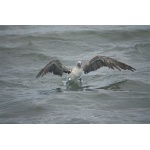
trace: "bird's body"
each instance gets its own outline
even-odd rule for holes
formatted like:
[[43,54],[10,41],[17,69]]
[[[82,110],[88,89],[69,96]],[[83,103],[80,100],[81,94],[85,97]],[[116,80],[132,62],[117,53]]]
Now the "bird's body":
[[80,68],[76,66],[77,67],[74,67],[69,75],[69,80],[76,80],[80,78],[83,73],[83,72],[82,68]]
[[83,73],[82,64],[82,62],[80,61],[78,61],[75,67],[72,69],[70,74],[69,75],[69,80],[76,80],[80,78]]
[[62,65],[59,60],[54,60],[49,63],[37,74],[37,78],[41,76],[41,77],[45,75],[46,73],[50,72],[56,75],[62,76],[64,72],[69,74],[69,80],[76,80],[81,79],[81,76],[83,73],[86,74],[92,71],[94,71],[102,67],[107,67],[111,69],[118,69],[119,71],[123,70],[127,70],[134,71],[136,70],[132,67],[126,64],[109,57],[103,56],[95,56],[89,61],[83,65],[81,61],[78,61],[75,67],[71,69],[68,68]]

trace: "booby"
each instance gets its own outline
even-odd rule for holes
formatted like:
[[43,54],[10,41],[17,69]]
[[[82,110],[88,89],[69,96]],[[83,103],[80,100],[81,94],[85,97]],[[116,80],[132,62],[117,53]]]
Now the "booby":
[[76,65],[73,69],[70,69],[65,66],[62,65],[59,60],[54,60],[50,62],[38,73],[36,77],[42,77],[49,72],[55,74],[53,75],[57,75],[62,76],[64,72],[69,74],[69,81],[72,80],[76,80],[80,79],[81,81],[81,76],[84,72],[84,74],[88,74],[89,72],[94,71],[102,67],[107,67],[114,70],[114,69],[118,69],[119,71],[124,70],[129,70],[134,72],[136,69],[124,63],[109,57],[104,56],[100,56],[98,55],[94,57],[89,61],[87,62],[83,65],[82,66],[82,61],[78,61]]

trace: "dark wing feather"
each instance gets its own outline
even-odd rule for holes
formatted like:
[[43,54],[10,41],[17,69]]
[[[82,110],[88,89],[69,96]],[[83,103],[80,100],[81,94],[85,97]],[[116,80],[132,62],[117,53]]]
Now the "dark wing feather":
[[135,71],[135,69],[128,65],[124,63],[118,61],[109,57],[101,56],[96,56],[93,58],[83,66],[83,70],[85,74],[90,73],[88,72],[94,71],[102,67],[107,67],[111,69],[118,69],[120,71],[122,70],[120,69],[127,70]]
[[46,73],[50,72],[54,74],[55,75],[57,75],[62,76],[64,71],[64,73],[68,73],[68,74],[72,71],[64,66],[63,67],[59,60],[54,60],[50,62],[37,74],[36,78],[37,76],[37,78],[41,76],[42,78]]

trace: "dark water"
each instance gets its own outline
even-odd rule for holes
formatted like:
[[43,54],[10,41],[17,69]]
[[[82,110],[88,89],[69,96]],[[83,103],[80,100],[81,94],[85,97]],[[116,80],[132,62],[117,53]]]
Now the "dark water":
[[[0,123],[85,123],[140,123],[150,123],[150,26],[0,26]],[[63,84],[67,77],[65,74],[62,78],[49,74],[42,78],[36,79],[35,77],[42,67],[43,67],[50,61],[57,58],[65,65],[69,67],[73,67],[79,59],[85,62],[98,54],[101,55],[105,55],[122,61],[136,68],[136,72],[124,71],[116,71],[105,68],[100,69],[87,75],[83,75],[83,81],[82,86],[73,85],[68,88]]]

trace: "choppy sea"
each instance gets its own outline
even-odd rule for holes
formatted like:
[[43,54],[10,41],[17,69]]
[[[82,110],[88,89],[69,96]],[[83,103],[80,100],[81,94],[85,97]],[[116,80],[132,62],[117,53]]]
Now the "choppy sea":
[[[131,124],[146,124],[150,123],[150,26],[67,26],[0,26],[0,124],[38,124],[42,123],[47,124]],[[49,73],[42,78],[36,78],[37,73],[48,63],[54,59],[59,59],[62,64],[70,68],[76,65],[76,61],[80,60],[84,63],[97,55],[108,56],[128,64],[135,68],[136,72],[126,71],[120,71],[103,68],[83,76],[83,81],[81,86],[72,85],[68,88],[63,83],[67,78],[67,74],[60,77]]]

